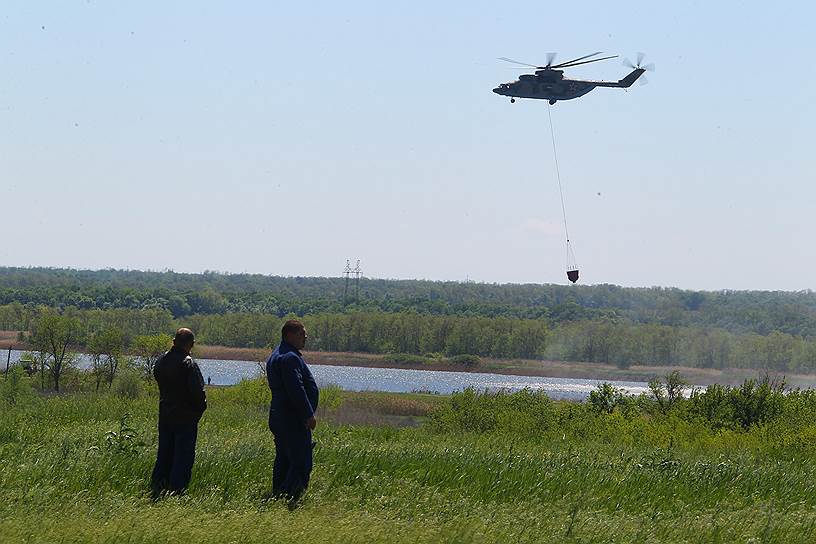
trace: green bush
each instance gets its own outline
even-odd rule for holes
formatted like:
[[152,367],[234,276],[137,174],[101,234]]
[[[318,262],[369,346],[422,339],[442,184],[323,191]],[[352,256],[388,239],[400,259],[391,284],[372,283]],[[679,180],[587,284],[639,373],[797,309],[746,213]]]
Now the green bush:
[[712,384],[702,391],[694,391],[689,399],[689,413],[699,417],[705,421],[708,425],[714,429],[729,428],[734,428],[734,412],[730,392],[731,388],[717,384]]
[[689,386],[689,382],[677,371],[673,371],[665,376],[665,384],[658,378],[654,378],[647,383],[653,400],[662,413],[668,413],[675,406],[683,401],[683,394],[685,389]]
[[139,373],[133,369],[124,369],[117,373],[112,385],[113,393],[117,396],[122,398],[133,399],[139,398],[143,392],[143,380]]
[[130,413],[126,413],[119,419],[119,429],[105,432],[104,441],[107,450],[114,453],[129,455],[137,455],[146,444],[139,439],[137,431],[133,427]]
[[268,408],[271,399],[271,395],[265,376],[259,375],[255,378],[241,380],[238,384],[228,387],[212,387],[208,389],[208,402],[230,402],[249,407],[261,407]]
[[30,378],[25,373],[23,369],[18,365],[14,365],[9,370],[4,379],[0,383],[0,401],[4,402],[10,405],[19,405],[27,403],[34,398],[34,393]]
[[319,399],[319,408],[322,413],[331,412],[340,407],[343,402],[342,389],[339,385],[333,384],[328,384],[320,388]]
[[480,365],[481,361],[479,357],[475,355],[465,354],[461,354],[447,358],[447,362],[452,364],[458,366],[466,368],[474,368]]
[[422,365],[431,362],[431,358],[423,356],[404,353],[385,354],[381,359],[385,362],[396,364],[417,365]]
[[588,400],[589,404],[598,412],[611,414],[617,406],[622,404],[626,395],[624,390],[616,388],[606,381],[598,385],[596,389],[590,393]]
[[784,391],[785,387],[784,382],[772,380],[767,375],[758,380],[746,379],[740,387],[732,387],[713,384],[701,392],[694,392],[688,400],[688,413],[701,418],[713,429],[729,428],[746,430],[755,425],[769,422],[778,418],[786,410],[786,406],[798,403],[812,408],[810,394],[793,396],[786,398]]
[[755,424],[762,423],[772,420],[783,412],[785,382],[772,380],[766,375],[758,381],[751,379],[745,380],[741,387],[731,389],[731,399],[735,421],[741,425],[744,430]]
[[522,430],[526,433],[551,429],[555,421],[555,411],[553,403],[545,393],[533,391],[527,389],[513,393],[505,391],[491,392],[482,392],[469,388],[461,392],[452,393],[449,402],[433,412],[430,419],[430,427],[439,432],[517,432]]

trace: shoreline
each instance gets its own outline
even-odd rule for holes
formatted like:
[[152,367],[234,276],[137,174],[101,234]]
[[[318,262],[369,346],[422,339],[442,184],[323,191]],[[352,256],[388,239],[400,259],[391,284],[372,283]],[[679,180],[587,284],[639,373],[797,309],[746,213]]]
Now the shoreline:
[[[321,352],[304,350],[304,357],[309,364],[336,366],[346,366],[443,371],[471,373],[486,373],[535,377],[566,378],[646,382],[655,377],[662,378],[676,370],[693,385],[705,386],[714,383],[725,385],[740,385],[745,379],[756,378],[764,374],[762,370],[734,368],[719,370],[677,366],[635,365],[627,369],[621,369],[614,365],[595,363],[542,360],[481,358],[481,363],[475,367],[467,368],[447,362],[411,363],[398,363],[384,359],[387,355],[349,352]],[[264,362],[272,350],[256,348],[234,348],[219,346],[198,345],[194,355],[203,359],[238,360]],[[770,377],[784,378],[791,387],[816,387],[816,375],[788,374],[769,372]]]
[[[693,385],[704,386],[714,383],[725,385],[740,385],[745,379],[761,377],[765,371],[754,369],[730,368],[721,370],[676,366],[634,365],[625,370],[609,364],[544,360],[480,358],[481,362],[472,368],[445,361],[422,363],[400,363],[385,359],[387,355],[379,354],[336,352],[321,352],[305,350],[304,355],[308,363],[321,365],[444,371],[472,373],[487,373],[535,377],[564,378],[646,382],[653,378],[663,378],[672,371],[679,371],[683,377]],[[202,344],[195,347],[193,356],[200,359],[238,360],[264,362],[271,352],[270,348],[237,348]],[[768,372],[771,377],[784,378],[790,387],[816,387],[816,374],[786,374],[778,372]],[[6,351],[10,346],[16,350],[29,350],[30,346],[16,341],[16,334],[9,331],[0,331],[0,351]],[[0,362],[4,359],[0,353]]]

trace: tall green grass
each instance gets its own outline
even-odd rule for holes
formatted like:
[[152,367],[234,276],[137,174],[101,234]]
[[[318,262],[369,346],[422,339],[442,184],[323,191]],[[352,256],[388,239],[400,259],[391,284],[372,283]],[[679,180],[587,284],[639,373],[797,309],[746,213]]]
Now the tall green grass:
[[[555,403],[538,393],[482,394],[471,391],[430,400],[420,395],[353,394],[329,388],[326,395],[327,412],[316,432],[315,471],[304,505],[294,513],[263,498],[270,487],[274,446],[266,425],[267,393],[261,382],[246,382],[234,387],[209,390],[209,406],[200,427],[196,464],[188,496],[151,503],[147,483],[155,455],[157,400],[152,393],[133,399],[112,394],[35,398],[13,404],[0,402],[0,542],[742,542],[813,542],[816,523],[816,467],[813,462],[816,426],[809,398],[792,396],[779,417],[747,428],[715,426],[685,406],[667,414],[641,409],[600,413],[587,404]],[[363,406],[384,415],[394,411],[427,419],[421,427],[325,424],[326,419]]]

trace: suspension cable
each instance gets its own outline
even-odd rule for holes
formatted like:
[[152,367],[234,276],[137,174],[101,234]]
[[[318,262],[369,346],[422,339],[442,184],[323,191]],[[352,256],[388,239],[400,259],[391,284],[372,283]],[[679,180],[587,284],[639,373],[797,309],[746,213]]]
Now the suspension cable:
[[560,170],[558,162],[556,145],[551,112],[552,105],[548,105],[548,112],[553,152],[556,170],[564,226],[564,231],[566,239],[566,257],[568,270],[573,270],[577,269],[576,259],[572,248],[568,228],[563,187],[560,175]]
[[553,151],[555,163],[558,184],[565,232],[567,243],[569,243],[570,239],[568,231],[566,213],[560,172],[557,155],[551,111],[552,106],[548,104],[548,115],[549,119]]

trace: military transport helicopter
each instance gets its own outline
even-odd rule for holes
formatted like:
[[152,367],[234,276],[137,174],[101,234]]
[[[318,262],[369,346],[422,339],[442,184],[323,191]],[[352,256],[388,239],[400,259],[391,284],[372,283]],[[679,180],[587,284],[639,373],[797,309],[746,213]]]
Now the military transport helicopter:
[[501,84],[492,91],[497,94],[511,97],[510,102],[514,103],[516,98],[542,99],[548,100],[550,105],[554,105],[558,100],[568,100],[580,97],[588,93],[597,87],[611,87],[628,88],[646,72],[655,69],[653,64],[642,66],[644,54],[638,52],[637,63],[633,64],[627,60],[623,63],[634,70],[620,81],[596,81],[565,79],[562,69],[614,58],[618,55],[590,59],[603,53],[597,52],[591,54],[558,64],[553,64],[555,53],[548,53],[547,65],[539,66],[525,63],[502,57],[499,60],[530,67],[536,70],[534,74],[522,74],[517,81]]

